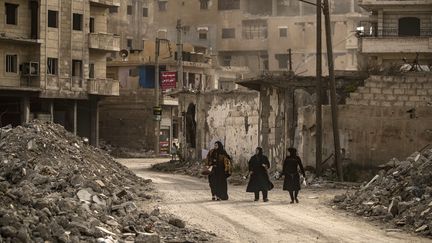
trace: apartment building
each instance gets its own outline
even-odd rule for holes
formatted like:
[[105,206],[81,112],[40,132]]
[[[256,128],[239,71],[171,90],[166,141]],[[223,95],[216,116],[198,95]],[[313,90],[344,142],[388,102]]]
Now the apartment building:
[[49,120],[63,125],[67,129],[76,134],[90,138],[91,143],[97,145],[98,141],[98,101],[105,96],[114,96],[119,94],[119,85],[117,80],[113,80],[106,77],[106,54],[120,51],[120,37],[108,32],[107,23],[108,12],[110,8],[116,8],[120,5],[118,0],[83,0],[79,1],[41,0],[1,0],[0,5],[0,12],[5,13],[5,18],[0,18],[0,104],[1,124],[19,125],[35,118]]
[[[258,74],[267,71],[289,71],[290,65],[296,74],[308,76],[315,75],[316,34],[316,7],[296,0],[274,0],[270,1],[250,0],[197,0],[174,1],[158,0],[154,7],[155,16],[154,27],[158,32],[165,32],[168,39],[175,40],[176,36],[176,19],[182,19],[184,39],[193,44],[205,46],[218,57],[218,65],[226,67],[248,67],[249,73]],[[358,22],[366,17],[355,0],[332,0],[331,4],[334,53],[336,70],[347,71],[356,71],[358,66],[357,55],[358,42],[355,33]],[[324,47],[323,64],[327,65],[326,53]],[[289,48],[292,53],[292,64],[289,63]]]
[[370,65],[383,69],[399,66],[405,62],[412,63],[415,61],[422,65],[432,65],[432,17],[432,1],[428,0],[409,1],[393,0],[386,1],[374,0],[360,0],[359,5],[366,10],[372,13],[368,21],[361,22],[359,31],[360,35],[360,50],[362,54],[368,57]]

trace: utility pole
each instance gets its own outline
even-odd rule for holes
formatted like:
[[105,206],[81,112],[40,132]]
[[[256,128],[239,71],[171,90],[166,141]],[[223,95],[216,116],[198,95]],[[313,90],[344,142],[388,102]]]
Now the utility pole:
[[[156,95],[155,93],[156,98],[155,103],[155,109],[160,109],[160,92],[159,71],[159,64],[160,44],[160,39],[156,36],[155,43],[155,89]],[[159,118],[156,114],[155,117],[156,122],[155,131],[155,155],[158,156],[160,155],[160,123],[161,115]]]
[[176,27],[177,31],[177,82],[178,80],[176,87],[178,88],[176,89],[182,88],[185,86],[183,82],[183,61],[183,51],[182,34],[182,30],[181,19],[179,19],[178,18]]
[[317,33],[316,54],[316,173],[319,177],[321,175],[322,147],[322,15],[321,13],[322,9],[322,5],[321,0],[317,0],[316,9],[316,13],[317,17],[316,22]]
[[335,162],[338,176],[340,181],[343,181],[343,170],[341,162],[341,156],[340,151],[341,153],[340,145],[338,123],[338,114],[336,93],[336,89],[334,69],[332,38],[331,23],[329,5],[329,0],[324,0],[323,11],[324,11],[325,21],[326,38],[327,50],[328,62],[329,76],[330,88],[331,102],[332,120],[333,128],[334,146]]

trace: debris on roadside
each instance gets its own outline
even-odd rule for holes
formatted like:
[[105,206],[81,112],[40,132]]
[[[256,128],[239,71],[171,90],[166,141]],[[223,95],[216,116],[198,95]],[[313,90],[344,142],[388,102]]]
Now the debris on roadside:
[[141,179],[102,150],[88,145],[86,141],[68,132],[60,125],[35,120],[23,126],[0,128],[0,242],[154,242],[177,241],[198,242],[211,240],[212,236],[205,232],[188,228],[181,219],[171,223],[172,216],[159,213],[155,215],[144,211],[137,205],[149,203],[155,193],[150,180]]
[[359,189],[354,192],[336,196],[333,201],[339,208],[353,212],[358,215],[392,224],[398,228],[428,236],[432,236],[432,150],[428,150],[422,153],[417,152],[413,154],[405,160],[401,161],[393,159],[381,167],[386,169],[380,171],[374,178],[367,183],[364,183]]

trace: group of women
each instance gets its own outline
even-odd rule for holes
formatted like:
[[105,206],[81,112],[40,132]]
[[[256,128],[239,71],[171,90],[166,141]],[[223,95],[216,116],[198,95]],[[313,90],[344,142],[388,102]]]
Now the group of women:
[[[212,200],[228,200],[227,179],[232,174],[232,168],[231,159],[225,150],[221,142],[217,141],[214,145],[214,148],[207,154],[208,177],[212,196]],[[255,201],[259,200],[260,191],[263,197],[263,202],[268,202],[268,191],[272,189],[273,185],[269,177],[268,172],[270,165],[268,158],[263,153],[263,149],[257,146],[255,153],[250,159],[248,164],[250,180],[245,191],[255,193]],[[299,203],[298,196],[300,189],[300,177],[299,170],[305,178],[305,172],[301,160],[297,154],[297,150],[294,148],[289,148],[288,151],[289,155],[284,159],[282,174],[284,178],[283,190],[289,191],[291,202],[289,203]]]

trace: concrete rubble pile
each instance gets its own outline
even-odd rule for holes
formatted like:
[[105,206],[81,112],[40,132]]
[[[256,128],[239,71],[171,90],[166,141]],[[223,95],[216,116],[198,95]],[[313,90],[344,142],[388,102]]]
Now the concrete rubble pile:
[[421,234],[427,236],[432,236],[432,149],[421,153],[416,152],[405,160],[401,161],[394,159],[384,165],[382,170],[370,181],[355,192],[339,195],[334,198],[334,202],[338,208],[354,212],[358,215],[372,219],[376,219],[390,224],[394,229],[388,230],[399,230],[403,229]]
[[33,121],[32,123],[14,128],[5,127],[0,130],[0,243],[5,242],[145,242],[182,241],[195,242],[208,240],[209,235],[201,231],[185,228],[184,222],[169,215],[161,214],[158,207],[149,208],[147,213],[141,206],[151,202],[155,193],[152,189],[150,180],[139,178],[125,167],[115,161],[103,151],[87,145],[85,141],[68,132],[62,127],[56,124]]

